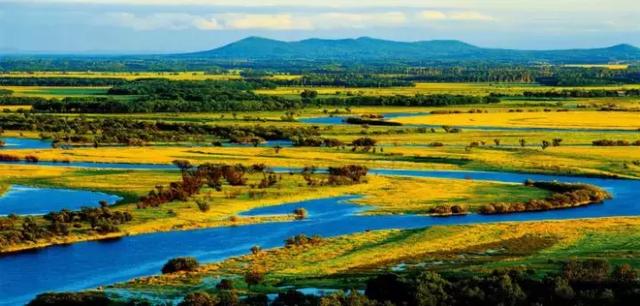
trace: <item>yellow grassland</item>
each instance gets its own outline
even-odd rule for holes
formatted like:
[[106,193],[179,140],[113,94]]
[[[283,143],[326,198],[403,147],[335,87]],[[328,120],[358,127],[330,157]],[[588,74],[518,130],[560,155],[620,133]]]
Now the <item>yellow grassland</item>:
[[[599,256],[592,253],[583,253],[585,249],[606,245],[611,242],[627,246],[617,249],[607,250],[607,257],[626,258],[629,253],[638,249],[639,245],[633,241],[639,237],[637,233],[640,228],[640,218],[601,218],[561,221],[517,222],[470,225],[438,226],[417,230],[390,230],[361,233],[326,239],[320,245],[298,247],[278,248],[262,252],[258,255],[245,255],[206,265],[193,273],[180,273],[136,279],[118,286],[133,288],[141,288],[159,286],[165,290],[169,287],[196,284],[204,277],[225,277],[243,274],[253,267],[261,267],[271,280],[315,278],[370,269],[378,270],[382,267],[390,267],[407,262],[453,260],[459,262],[475,253],[490,259],[485,267],[486,259],[475,266],[462,265],[457,269],[472,269],[476,271],[490,272],[494,267],[518,267],[527,263],[534,263],[573,255],[582,257]],[[524,244],[533,237],[543,238],[553,242],[549,245],[537,246],[521,245],[510,253],[491,258],[492,250],[511,240],[520,239]]]
[[489,112],[491,113],[430,115],[411,117],[399,118],[394,121],[410,124],[446,125],[457,126],[489,126],[512,127],[529,127],[562,128],[601,129],[628,129],[635,130],[640,128],[640,113],[632,112],[607,112],[585,111],[581,112],[524,112],[520,113],[514,112]]

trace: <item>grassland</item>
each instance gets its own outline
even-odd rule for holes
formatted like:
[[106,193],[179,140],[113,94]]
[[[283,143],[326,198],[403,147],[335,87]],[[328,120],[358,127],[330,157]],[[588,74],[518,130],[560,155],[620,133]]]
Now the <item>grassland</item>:
[[257,93],[287,96],[298,96],[305,89],[316,90],[320,96],[350,96],[354,95],[375,96],[402,95],[412,96],[418,94],[450,94],[479,95],[484,96],[493,93],[497,93],[507,95],[519,95],[526,91],[544,91],[574,89],[632,89],[640,88],[640,85],[604,86],[576,87],[564,87],[544,86],[528,83],[417,83],[412,87],[365,88],[323,87],[315,87],[311,86],[299,87],[279,87],[275,89],[258,90]]
[[400,118],[396,121],[408,124],[444,125],[463,126],[502,127],[529,127],[579,129],[617,129],[640,130],[640,113],[630,112],[613,112],[609,113],[590,111],[574,112],[498,112],[467,114],[451,114],[418,116],[414,117]]
[[[248,186],[225,186],[222,192],[207,188],[188,201],[175,201],[156,208],[137,209],[138,198],[159,185],[166,185],[170,182],[178,180],[180,176],[176,171],[87,170],[58,167],[18,166],[0,165],[1,180],[0,187],[16,183],[38,186],[57,187],[94,190],[118,194],[124,197],[124,201],[112,207],[117,211],[126,211],[134,215],[134,221],[122,226],[120,233],[112,234],[108,237],[163,231],[244,224],[257,222],[291,220],[293,216],[259,217],[238,217],[239,213],[254,208],[319,198],[333,197],[348,194],[358,194],[364,196],[357,203],[372,206],[369,214],[406,213],[428,213],[430,208],[444,204],[460,204],[474,211],[481,205],[486,203],[544,198],[549,194],[545,191],[519,185],[462,180],[393,178],[384,176],[371,176],[362,184],[342,186],[307,186],[299,175],[280,174],[280,180],[275,187],[257,190],[249,186],[262,179],[262,175],[251,175]],[[76,228],[71,236],[32,243],[16,245],[0,252],[12,251],[39,246],[102,238],[98,236],[88,235],[81,228]],[[198,210],[197,201],[209,202],[212,208],[205,212]],[[412,197],[397,196],[410,190]]]
[[[592,147],[593,140],[605,139],[633,141],[640,140],[640,113],[628,111],[595,111],[602,107],[638,108],[640,101],[635,98],[525,99],[511,97],[495,104],[445,107],[352,107],[350,111],[336,107],[310,107],[294,111],[297,118],[326,116],[333,112],[342,115],[397,113],[427,113],[446,110],[459,113],[394,118],[406,125],[398,127],[347,125],[316,125],[321,137],[338,139],[346,143],[365,136],[377,140],[376,150],[365,151],[348,148],[286,147],[278,151],[267,147],[220,147],[191,143],[152,143],[144,147],[115,147],[56,149],[2,149],[1,153],[19,156],[34,155],[42,161],[101,162],[144,164],[168,164],[179,158],[193,163],[264,164],[274,167],[299,168],[312,165],[322,167],[354,164],[387,169],[491,170],[569,175],[640,178],[640,146]],[[448,273],[483,273],[502,268],[535,269],[541,273],[557,270],[563,261],[574,258],[604,258],[616,263],[628,263],[640,269],[639,218],[598,218],[600,219],[483,224],[459,226],[437,226],[425,229],[372,231],[325,239],[318,245],[275,249],[206,265],[194,273],[181,273],[135,280],[115,287],[163,295],[183,296],[186,290],[208,289],[211,278],[230,277],[246,289],[240,277],[251,267],[260,266],[267,274],[266,283],[251,290],[276,291],[283,285],[314,286],[333,288],[361,287],[363,279],[380,271],[425,268]],[[461,205],[473,212],[484,204],[496,202],[523,202],[548,196],[549,192],[521,185],[469,180],[394,177],[369,174],[362,184],[339,186],[308,186],[300,175],[283,174],[275,186],[263,189],[251,188],[262,178],[261,174],[251,174],[249,186],[224,186],[221,192],[207,187],[187,201],[174,201],[155,208],[139,209],[136,205],[138,198],[157,186],[181,179],[178,171],[94,170],[36,165],[0,164],[0,194],[12,184],[21,184],[97,190],[124,196],[125,200],[111,209],[130,212],[134,217],[132,222],[122,225],[119,232],[106,235],[88,234],[86,228],[74,228],[69,236],[18,245],[2,252],[28,249],[50,245],[155,232],[267,222],[293,221],[294,216],[240,217],[239,213],[255,208],[299,201],[353,194],[362,195],[354,203],[371,207],[365,214],[425,214],[438,205]],[[495,93],[517,95],[523,92],[569,89],[522,84],[486,83],[420,83],[413,87],[375,88],[279,88],[258,93],[297,97],[303,89],[316,89],[321,96],[447,94],[484,95]],[[283,111],[254,112],[118,114],[59,114],[55,116],[98,118],[118,118],[231,126],[263,125],[291,128],[312,126],[306,123],[282,121]],[[165,73],[57,73],[41,72],[29,76],[118,77],[130,79],[154,77],[188,80],[240,78],[239,74],[208,75],[201,72]],[[16,95],[51,97],[104,95],[106,88],[12,88]],[[39,131],[9,131],[4,131],[4,137],[39,137]],[[561,145],[542,149],[541,143],[562,138]],[[640,85],[589,87],[585,89],[640,88]],[[443,125],[463,128],[460,133],[446,133]],[[197,201],[209,203],[212,208],[203,212],[198,208]],[[482,130],[472,126],[508,128],[503,130]],[[295,78],[299,75],[278,75],[274,78]],[[480,108],[482,113],[467,113]],[[538,130],[529,128],[550,128],[554,130]],[[13,72],[10,76],[28,76]]]
[[242,288],[247,288],[237,276],[254,267],[258,267],[267,273],[264,286],[251,290],[278,291],[284,286],[291,285],[302,287],[339,288],[347,289],[364,287],[362,280],[370,275],[391,269],[399,272],[425,268],[446,273],[488,273],[495,269],[533,269],[539,273],[557,271],[565,260],[572,259],[606,259],[616,264],[627,263],[635,267],[640,267],[637,255],[640,249],[637,239],[640,222],[639,218],[606,218],[579,220],[536,222],[502,223],[461,226],[437,226],[416,230],[395,230],[367,232],[328,239],[317,245],[280,248],[264,251],[257,255],[247,255],[204,266],[195,272],[174,274],[137,279],[114,287],[163,296],[197,290],[207,290],[207,279],[232,278]]
[[[129,80],[133,80],[147,78],[163,78],[173,80],[231,80],[242,79],[238,71],[229,71],[226,73],[209,73],[202,71],[161,72],[93,72],[71,71],[67,72],[49,71],[42,71],[38,72],[6,72],[0,73],[0,77],[54,77],[83,78],[120,78]],[[299,75],[285,74],[276,74],[270,77],[276,79],[292,79],[299,78]]]
[[626,64],[567,64],[563,66],[565,67],[582,68],[606,68],[612,70],[624,70],[626,69],[630,66]]
[[[326,167],[334,165],[361,164],[371,168],[482,170],[490,170],[606,176],[640,177],[640,168],[637,164],[640,148],[635,146],[596,148],[584,145],[589,143],[589,138],[582,138],[580,145],[553,147],[542,150],[536,139],[548,139],[555,134],[537,136],[529,139],[528,133],[495,134],[508,135],[500,138],[502,142],[500,146],[494,146],[492,137],[479,137],[477,133],[466,136],[464,132],[458,134],[436,135],[432,139],[429,132],[421,136],[371,135],[375,138],[379,137],[388,144],[375,152],[352,151],[348,149],[299,147],[291,148],[284,148],[277,153],[273,148],[259,147],[170,147],[166,146],[148,147],[126,147],[76,148],[72,150],[50,149],[22,150],[12,150],[6,149],[2,152],[22,157],[29,154],[37,156],[41,160],[69,160],[73,162],[155,163],[160,164],[168,164],[177,159],[185,159],[197,164],[204,162],[218,162],[251,164],[262,163],[277,167],[299,168],[312,165]],[[432,141],[455,138],[463,137],[455,141],[445,142],[442,147],[431,147],[426,145]],[[523,148],[519,146],[518,139],[526,138],[529,146]],[[470,141],[486,144],[471,148],[467,147]],[[346,140],[361,137],[361,133],[343,138]],[[424,141],[422,147],[413,144]],[[562,139],[568,139],[566,133]]]
[[12,95],[15,96],[35,97],[50,98],[76,97],[93,96],[107,96],[108,87],[64,87],[42,86],[0,86],[0,89],[7,89],[13,91]]

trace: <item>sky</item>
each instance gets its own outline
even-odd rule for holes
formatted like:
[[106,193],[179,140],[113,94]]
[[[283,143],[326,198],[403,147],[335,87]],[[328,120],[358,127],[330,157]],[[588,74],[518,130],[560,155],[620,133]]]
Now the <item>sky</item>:
[[179,1],[157,0],[0,0],[0,52],[105,53],[171,53],[207,50],[250,36],[259,36],[283,40],[297,40],[309,38],[352,38],[364,36],[403,41],[442,39],[454,39],[485,47],[524,49],[556,49],[600,47],[623,43],[640,46],[640,0],[376,0],[183,0]]

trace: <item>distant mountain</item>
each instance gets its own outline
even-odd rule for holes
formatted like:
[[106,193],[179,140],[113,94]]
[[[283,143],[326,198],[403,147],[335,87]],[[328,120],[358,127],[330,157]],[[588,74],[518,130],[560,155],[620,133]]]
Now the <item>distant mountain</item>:
[[459,41],[453,40],[439,40],[408,42],[400,42],[363,37],[355,39],[341,39],[337,40],[317,39],[310,39],[288,42],[258,37],[249,37],[215,49],[206,51],[175,55],[181,57],[204,58],[231,60],[297,60],[340,61],[382,61],[391,60],[409,62],[466,61],[502,61],[517,62],[528,61],[582,63],[595,63],[617,61],[640,61],[640,49],[627,44],[623,44],[605,48],[557,50],[519,50],[482,48]]

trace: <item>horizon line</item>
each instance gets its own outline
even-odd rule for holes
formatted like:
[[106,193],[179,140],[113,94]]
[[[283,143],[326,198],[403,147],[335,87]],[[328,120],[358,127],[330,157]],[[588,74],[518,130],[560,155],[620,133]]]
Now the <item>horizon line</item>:
[[628,46],[638,48],[636,45],[624,42],[602,46],[584,47],[577,47],[554,49],[549,48],[541,49],[519,48],[500,48],[488,46],[483,46],[469,43],[463,40],[453,38],[449,39],[444,38],[415,40],[396,40],[372,37],[373,36],[363,36],[339,38],[331,38],[311,37],[293,40],[285,40],[256,35],[250,35],[243,38],[227,42],[215,47],[207,49],[184,51],[175,50],[171,51],[137,50],[78,50],[74,51],[70,50],[64,51],[60,50],[56,51],[52,50],[25,50],[13,48],[8,46],[0,47],[0,56],[101,56],[160,56],[186,54],[204,52],[215,50],[235,43],[250,39],[261,39],[278,42],[291,43],[296,43],[311,40],[336,41],[369,39],[389,42],[406,43],[437,42],[439,41],[458,42],[483,49],[523,51],[558,51],[581,50],[604,49],[620,46]]

